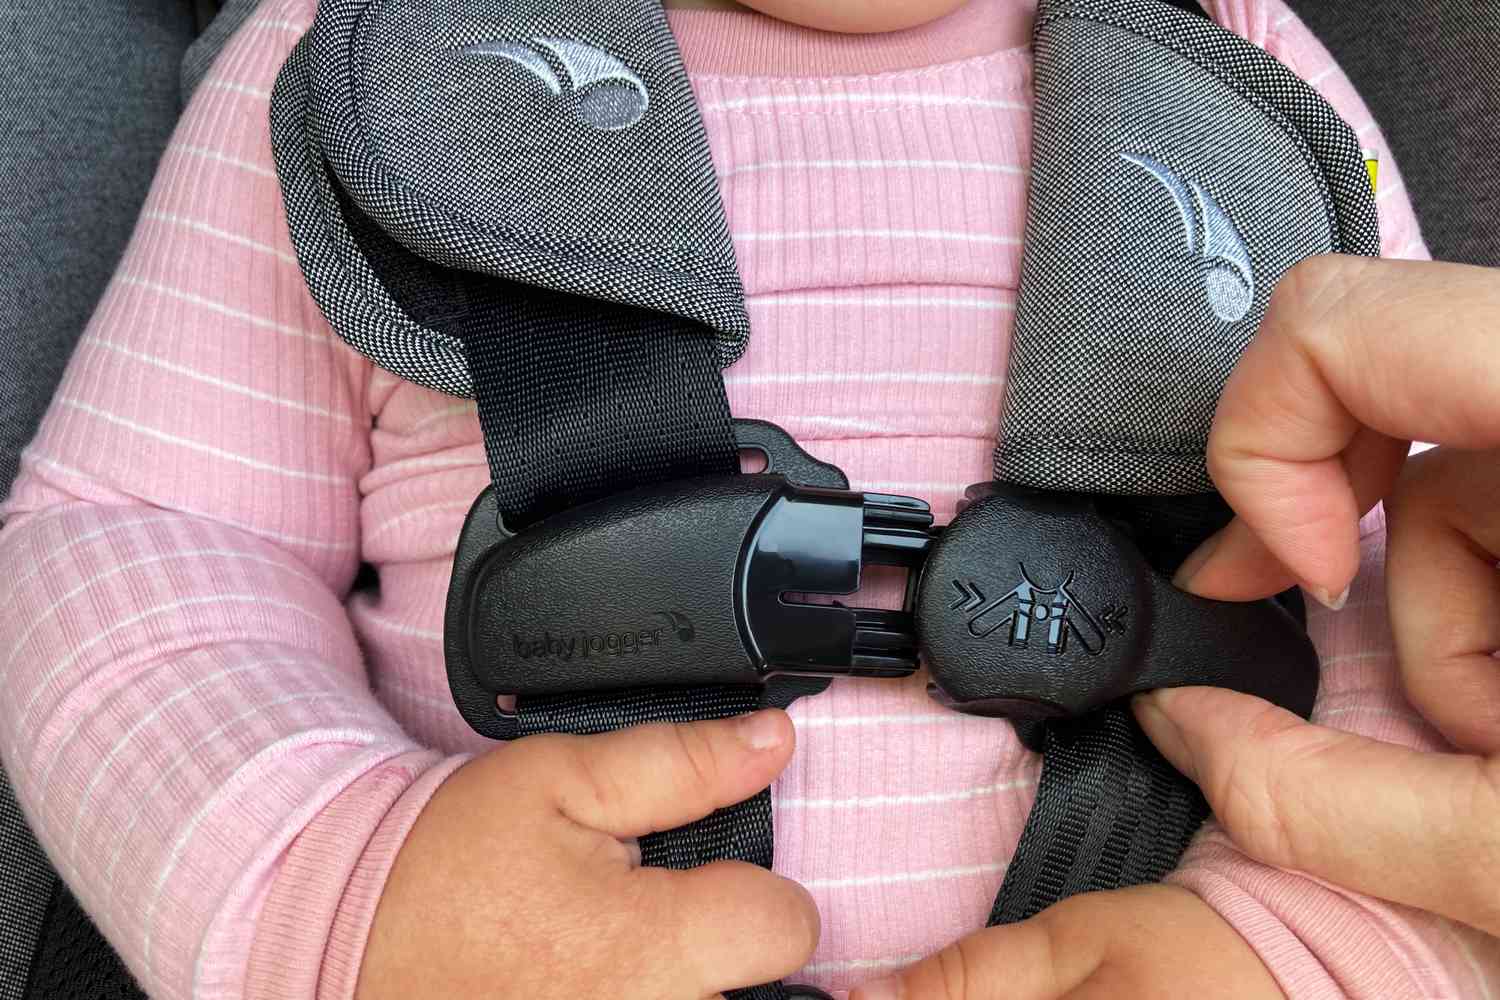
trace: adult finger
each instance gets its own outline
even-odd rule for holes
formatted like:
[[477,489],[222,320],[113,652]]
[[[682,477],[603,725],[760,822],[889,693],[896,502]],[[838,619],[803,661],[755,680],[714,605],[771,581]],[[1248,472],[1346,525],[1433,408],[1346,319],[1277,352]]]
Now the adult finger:
[[1500,752],[1500,661],[1494,657],[1500,646],[1500,456],[1500,451],[1471,453],[1439,448],[1416,457],[1388,502],[1387,587],[1391,620],[1404,686],[1412,704],[1458,748],[1479,753]]
[[[1243,518],[1237,517],[1185,560],[1175,575],[1176,586],[1200,596],[1231,601],[1253,600],[1282,592],[1300,582]],[[1389,490],[1401,468],[1410,445],[1361,428],[1341,457],[1355,500],[1353,510],[1356,515],[1373,507]],[[1329,608],[1340,609],[1347,594],[1315,593],[1314,597]],[[1346,530],[1358,545],[1353,519],[1346,524],[1340,521],[1340,530]]]
[[724,861],[689,870],[646,868],[631,874],[648,913],[643,913],[644,946],[661,957],[651,964],[679,978],[689,969],[695,982],[665,984],[699,996],[774,982],[805,966],[819,940],[819,915],[811,895],[798,883],[750,863]]
[[1135,699],[1136,716],[1161,753],[1201,787],[1221,824],[1242,851],[1269,865],[1307,872],[1342,886],[1449,916],[1493,933],[1500,931],[1500,891],[1485,874],[1500,864],[1500,763],[1475,756],[1425,753],[1306,723],[1295,715],[1253,697],[1215,688],[1164,689]]
[[738,718],[681,724],[655,724],[589,737],[557,737],[533,745],[533,753],[554,756],[554,767],[537,767],[535,771],[553,776],[546,792],[565,816],[588,828],[625,838],[678,827],[726,806],[741,802],[768,786],[791,759],[794,737],[790,720],[782,710],[768,709]]
[[[1500,271],[1470,266],[1329,256],[1302,261],[1280,281],[1262,326],[1225,387],[1210,438],[1208,460],[1215,483],[1251,531],[1226,534],[1206,557],[1198,560],[1191,588],[1215,597],[1247,562],[1263,567],[1267,552],[1318,599],[1335,605],[1358,569],[1356,518],[1393,478],[1405,440],[1420,439],[1472,449],[1500,445],[1500,353],[1493,350],[1490,332],[1500,325]],[[1262,550],[1245,544],[1251,532],[1265,544]]]

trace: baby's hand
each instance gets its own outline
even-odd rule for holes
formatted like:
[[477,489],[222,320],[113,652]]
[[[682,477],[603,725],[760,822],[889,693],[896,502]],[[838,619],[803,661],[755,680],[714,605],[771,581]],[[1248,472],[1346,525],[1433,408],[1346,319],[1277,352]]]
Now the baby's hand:
[[1191,892],[1175,886],[1147,886],[1110,892],[1087,893],[1065,900],[1028,921],[979,931],[892,978],[865,985],[851,993],[852,1000],[1114,1000],[1122,998],[1182,996],[1232,1000],[1284,1000],[1284,995],[1250,946],[1216,912]]
[[433,794],[397,857],[377,910],[358,983],[358,1000],[509,997],[548,998],[700,998],[778,979],[803,966],[817,942],[820,921],[811,898],[798,884],[746,863],[722,862],[687,872],[642,867],[632,838],[681,825],[757,793],[780,773],[792,753],[793,733],[786,713],[773,709],[738,719],[676,726],[656,725],[595,737],[540,736],[498,748],[460,768]]

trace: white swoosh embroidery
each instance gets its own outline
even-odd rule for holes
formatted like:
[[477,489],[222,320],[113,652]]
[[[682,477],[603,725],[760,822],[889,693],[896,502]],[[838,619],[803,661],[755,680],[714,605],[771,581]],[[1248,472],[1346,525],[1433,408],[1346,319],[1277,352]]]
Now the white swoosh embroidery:
[[[1253,265],[1246,243],[1235,224],[1207,191],[1195,182],[1184,180],[1157,159],[1140,154],[1120,153],[1122,159],[1142,169],[1169,193],[1182,218],[1187,248],[1207,263],[1204,279],[1206,296],[1216,315],[1225,322],[1235,322],[1247,315],[1253,302],[1255,287]],[[1199,238],[1200,219],[1202,235],[1201,245]]]
[[561,95],[563,86],[544,58],[531,48],[521,43],[504,41],[492,41],[469,46],[461,50],[464,54],[490,56],[511,60],[529,71],[545,84],[554,95]]
[[539,48],[552,55],[566,74],[569,89],[578,96],[577,116],[582,120],[600,130],[617,130],[631,127],[642,119],[649,107],[650,97],[644,81],[626,64],[611,54],[585,42],[567,38],[537,37],[526,42],[490,41],[462,47],[460,54],[503,58],[518,64],[540,80],[555,97],[563,95],[564,85]]

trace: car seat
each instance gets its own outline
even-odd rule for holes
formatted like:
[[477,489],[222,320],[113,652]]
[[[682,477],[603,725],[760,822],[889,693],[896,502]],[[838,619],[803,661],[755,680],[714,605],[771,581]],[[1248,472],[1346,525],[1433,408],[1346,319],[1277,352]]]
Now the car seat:
[[[8,264],[0,280],[0,350],[26,363],[0,371],[0,493],[9,488],[24,444],[32,434],[74,344],[124,245],[160,153],[181,107],[229,35],[254,8],[255,0],[231,0],[220,9],[209,0],[111,0],[99,4],[76,0],[0,0],[0,21],[18,54],[0,69],[0,170],[8,200],[0,216],[0,244]],[[1500,119],[1500,4],[1485,0],[1437,5],[1397,0],[1292,0],[1292,5],[1333,51],[1373,110],[1400,161],[1433,254],[1437,258],[1500,265],[1500,176],[1490,159],[1487,128]],[[28,832],[8,785],[0,774],[0,1000],[80,1000],[141,995],[50,867]]]

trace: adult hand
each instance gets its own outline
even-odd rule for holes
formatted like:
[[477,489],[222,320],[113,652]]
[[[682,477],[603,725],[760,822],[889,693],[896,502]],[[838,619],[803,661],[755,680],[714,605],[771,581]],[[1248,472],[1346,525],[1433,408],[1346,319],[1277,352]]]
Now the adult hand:
[[[1161,751],[1204,789],[1220,822],[1246,853],[1270,865],[1297,870],[1500,932],[1500,811],[1500,604],[1500,271],[1331,256],[1306,261],[1279,285],[1265,323],[1226,387],[1209,443],[1209,470],[1240,517],[1185,562],[1177,583],[1201,595],[1226,599],[1259,599],[1298,582],[1325,605],[1341,607],[1359,563],[1358,517],[1384,496],[1389,528],[1387,581],[1402,678],[1411,701],[1464,753],[1426,754],[1313,725],[1258,699],[1211,687],[1164,690],[1136,699],[1136,715]],[[854,1000],[974,1000],[1176,995],[1276,998],[1281,992],[1244,940],[1202,900],[1178,886],[1150,886],[1073,897],[1022,923],[980,931],[896,976],[855,990]],[[1445,445],[1406,463],[1412,438]]]
[[421,1000],[443,998],[700,998],[779,979],[804,965],[818,940],[819,918],[810,896],[799,885],[751,864],[724,861],[686,872],[642,867],[632,837],[677,827],[766,788],[791,757],[794,734],[785,712],[769,710],[735,720],[643,727],[594,737],[536,736],[491,751],[454,772],[428,802],[399,853],[377,908],[357,987],[358,1000]]
[[[1491,876],[1500,860],[1500,580],[1500,271],[1455,265],[1331,257],[1309,260],[1288,274],[1274,296],[1267,319],[1225,389],[1209,443],[1209,471],[1239,517],[1184,564],[1178,584],[1205,597],[1244,599],[1266,596],[1296,582],[1325,604],[1338,609],[1358,568],[1358,516],[1384,496],[1387,516],[1387,592],[1402,684],[1410,701],[1460,752],[1423,753],[1316,726],[1250,697],[1204,688],[1156,692],[1137,700],[1137,716],[1162,753],[1203,788],[1220,822],[1242,850],[1267,864],[1307,872],[1349,888],[1426,909],[1500,935],[1500,887]],[[1443,446],[1405,462],[1412,439]]]

